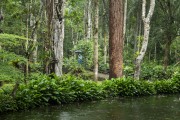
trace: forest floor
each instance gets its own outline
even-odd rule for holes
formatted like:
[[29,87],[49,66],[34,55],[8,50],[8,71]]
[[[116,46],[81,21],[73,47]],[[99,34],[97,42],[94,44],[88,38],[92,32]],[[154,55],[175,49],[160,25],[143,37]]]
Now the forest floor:
[[[98,77],[100,81],[103,80],[109,79],[109,74],[107,73],[108,74],[104,73],[98,73]],[[94,72],[90,70],[85,70],[87,74],[88,73],[91,77],[92,75],[92,79],[94,75]],[[63,68],[63,72],[66,73],[71,72],[67,69],[69,68]]]
[[[102,80],[109,79],[109,74],[99,73],[98,72],[98,76],[99,80]],[[95,74],[91,71],[89,71],[87,72],[91,75]]]

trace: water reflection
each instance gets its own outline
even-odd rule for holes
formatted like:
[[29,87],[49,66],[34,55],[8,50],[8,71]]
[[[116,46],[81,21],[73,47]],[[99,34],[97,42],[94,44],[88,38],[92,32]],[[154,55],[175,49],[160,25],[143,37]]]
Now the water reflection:
[[75,104],[60,106],[56,106],[41,108],[33,110],[28,111],[24,111],[0,115],[0,120],[180,120],[180,99],[179,101],[180,96],[178,95],[174,95],[172,96],[153,96],[149,97],[133,98],[122,98],[111,100],[106,100],[94,102],[80,103],[82,104],[75,103]]

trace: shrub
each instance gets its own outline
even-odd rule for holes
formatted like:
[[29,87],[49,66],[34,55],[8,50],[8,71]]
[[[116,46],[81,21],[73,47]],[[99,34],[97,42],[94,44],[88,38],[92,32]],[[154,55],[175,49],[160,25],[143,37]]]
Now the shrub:
[[101,86],[92,81],[88,81],[88,80],[85,81],[79,78],[72,76],[66,76],[65,80],[63,77],[64,80],[60,81],[59,85],[60,85],[61,88],[68,88],[69,91],[74,93],[75,98],[74,101],[79,101],[90,100],[101,99],[103,94],[102,95],[103,91],[101,87]]
[[1,72],[0,77],[0,81],[5,82],[16,82],[14,81],[19,80],[23,78],[23,73],[21,71],[14,67],[6,63],[2,63],[0,60],[0,74]]
[[159,94],[165,94],[176,93],[180,92],[180,73],[174,73],[172,79],[163,81],[164,80],[151,82],[147,81],[137,81],[132,78],[120,78],[108,80],[101,82],[97,82],[86,80],[81,79],[77,77],[70,75],[65,75],[60,78],[54,75],[42,75],[31,77],[32,80],[26,85],[20,85],[15,98],[13,98],[9,95],[10,93],[8,89],[0,89],[0,112],[4,111],[22,109],[34,108],[34,107],[47,105],[67,103],[73,102],[98,100],[109,97],[128,96],[141,96]]
[[23,109],[30,108],[42,105],[54,104],[69,103],[69,102],[93,100],[102,99],[103,97],[103,91],[101,87],[94,82],[90,81],[86,81],[76,78],[77,77],[67,75],[60,78],[52,78],[48,76],[41,76],[36,80],[31,80],[28,84],[27,86],[23,85],[22,84],[17,92],[17,95],[16,100],[19,107],[20,105],[20,109]]
[[146,81],[146,82],[137,81],[131,78],[126,78],[128,79],[120,79],[116,81],[117,87],[118,85],[118,90],[119,96],[139,96],[146,95],[150,95],[155,93],[154,90],[154,89],[151,83]]
[[128,77],[129,76],[133,77],[134,73],[134,70],[132,66],[126,66],[122,69],[125,71],[123,71],[125,76]]
[[156,90],[157,94],[168,94],[177,93],[178,91],[178,89],[174,81],[169,80],[165,80],[163,81],[155,81],[154,85]]
[[118,91],[117,87],[118,87],[116,83],[115,84],[116,79],[112,79],[110,80],[106,80],[102,83],[102,87],[106,94],[104,95],[107,97],[116,97],[118,95]]
[[177,71],[173,73],[171,80],[174,82],[175,82],[178,92],[180,92],[180,72]]
[[0,93],[0,112],[13,111],[17,110],[17,108],[18,108],[15,100],[9,95],[7,95]]
[[58,87],[55,82],[56,82],[55,79],[51,79],[50,77],[41,75],[37,80],[31,80],[26,87],[26,85],[21,85],[18,91],[17,92],[16,101],[17,99],[18,106],[22,107],[19,109],[29,108],[38,106],[43,105],[48,105],[50,103],[55,104],[60,102],[58,98],[59,93],[57,92],[58,88]]
[[153,81],[158,80],[166,80],[171,78],[174,72],[179,71],[180,71],[178,67],[177,68],[172,66],[170,66],[165,70],[164,71],[164,67],[160,65],[148,64],[143,64],[141,72],[141,74],[140,78],[144,80],[149,80]]
[[135,96],[150,95],[155,94],[155,90],[153,84],[147,81],[136,81],[132,79],[134,78],[130,78],[124,79],[126,78],[120,78],[122,79],[117,79],[107,80],[103,83],[103,87],[107,94],[107,96],[115,97],[116,96]]

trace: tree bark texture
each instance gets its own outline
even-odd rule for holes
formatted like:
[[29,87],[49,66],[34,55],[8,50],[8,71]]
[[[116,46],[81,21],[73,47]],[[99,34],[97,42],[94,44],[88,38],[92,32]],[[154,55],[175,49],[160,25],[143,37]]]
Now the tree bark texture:
[[44,62],[43,60],[44,66],[44,73],[48,74],[51,73],[51,68],[50,70],[51,66],[52,52],[53,45],[52,44],[52,26],[53,10],[53,5],[54,3],[53,2],[55,1],[51,0],[46,0],[44,4],[45,4],[45,10],[46,8],[44,15],[45,16],[43,16],[46,21],[48,31],[47,32],[43,32],[42,35],[46,36],[45,38],[43,47],[45,52],[44,54],[48,54],[44,57]]
[[91,13],[92,9],[91,6],[92,8],[92,2],[91,1],[93,0],[87,0],[87,3],[85,9],[85,21],[84,19],[85,25],[85,37],[87,40],[91,39],[92,27],[92,17]]
[[150,20],[153,14],[155,5],[155,0],[151,0],[150,3],[150,8],[148,13],[146,17],[146,0],[143,0],[142,7],[142,17],[144,25],[144,36],[143,34],[144,39],[142,44],[140,52],[137,58],[136,57],[135,67],[134,78],[138,80],[139,80],[140,73],[141,67],[141,63],[145,55],[147,49],[149,37],[150,27]]
[[61,76],[62,74],[63,57],[63,48],[64,32],[64,12],[65,0],[54,0],[53,11],[53,44],[54,58],[53,63],[54,61],[54,67],[55,73],[57,76]]
[[104,64],[107,64],[107,37],[108,29],[107,31],[108,27],[107,20],[108,19],[107,14],[107,6],[106,5],[107,1],[105,0],[103,0],[102,3],[103,7],[103,11],[102,24],[103,24],[102,29],[102,34],[104,39],[103,44],[103,54]]
[[[44,5],[43,0],[40,0],[40,6],[39,10],[38,15],[35,16],[35,15],[31,13],[30,16],[30,28],[32,29],[31,32],[31,38],[33,41],[33,45],[32,58],[31,58],[34,63],[38,62],[37,61],[38,55],[38,43],[37,34],[40,21],[41,23],[43,13],[43,9]],[[36,0],[31,0],[31,3],[30,10],[33,11],[33,7],[35,1],[36,3]]]
[[[172,39],[170,38],[172,37],[167,37],[166,43],[165,46],[164,59],[164,70],[166,70],[168,65],[169,65],[170,49]],[[169,39],[168,40],[168,38],[169,38]]]
[[[125,1],[124,4],[124,24],[123,28],[124,26],[123,31],[124,41],[126,39],[125,35],[126,37],[126,26],[127,12],[127,0],[123,0]],[[127,43],[128,45],[128,42]]]
[[[1,7],[0,10],[0,24],[3,19],[2,10],[2,9]],[[3,31],[3,29],[2,31],[0,27],[0,33],[4,32]],[[0,44],[0,51],[2,49],[1,45],[1,41]]]
[[94,0],[94,12],[95,10],[94,15],[94,28],[93,32],[94,30],[93,34],[94,32],[93,38],[94,36],[94,80],[97,81],[98,79],[98,32],[99,18],[99,1],[98,0]]
[[123,40],[123,34],[124,16],[124,0],[110,0],[109,3],[110,7],[109,5],[110,12],[109,10],[109,30],[110,34],[109,39],[109,58],[110,64],[109,62],[110,68],[110,72],[109,76],[111,80],[111,78],[115,78],[122,77],[123,75]]
[[166,22],[165,31],[166,31],[165,34],[166,38],[165,39],[164,57],[164,70],[166,70],[169,64],[170,58],[170,51],[171,43],[172,45],[174,39],[176,38],[178,30],[174,27],[177,26],[178,26],[178,21],[177,23],[176,16],[177,16],[175,12],[173,11],[173,7],[176,7],[173,5],[173,1],[172,0],[168,0],[166,1],[159,1],[159,2],[161,6],[161,8],[164,12]]

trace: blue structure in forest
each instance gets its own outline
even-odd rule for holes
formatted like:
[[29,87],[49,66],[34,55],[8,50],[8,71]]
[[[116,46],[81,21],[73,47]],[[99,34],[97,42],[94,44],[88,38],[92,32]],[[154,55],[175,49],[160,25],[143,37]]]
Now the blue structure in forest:
[[77,59],[79,64],[82,64],[83,62],[82,58],[83,60],[82,51],[80,50],[76,50],[75,52],[77,55]]

